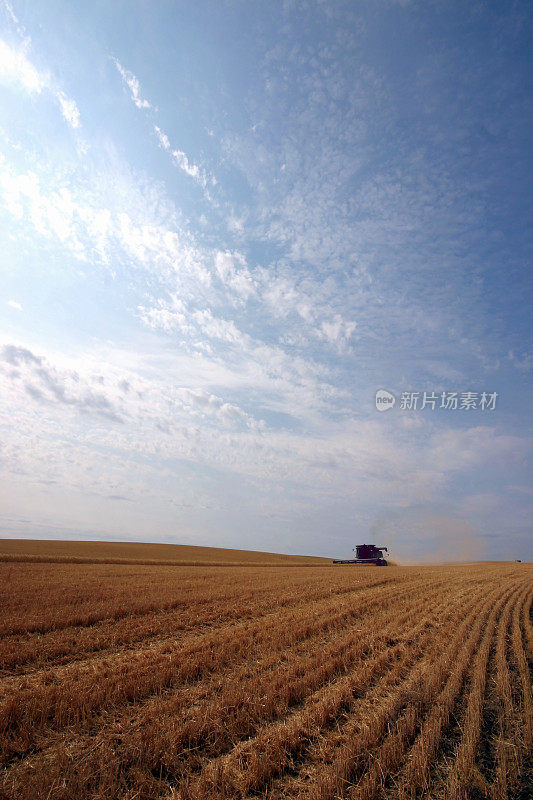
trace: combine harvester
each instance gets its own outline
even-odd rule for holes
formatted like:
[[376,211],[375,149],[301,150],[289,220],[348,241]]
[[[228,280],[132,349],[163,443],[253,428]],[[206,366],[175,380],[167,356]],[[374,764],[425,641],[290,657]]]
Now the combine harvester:
[[366,565],[387,566],[387,562],[383,555],[383,551],[388,552],[387,547],[378,547],[372,544],[363,544],[357,546],[354,549],[356,553],[356,558],[347,560],[333,560],[333,564],[353,564]]

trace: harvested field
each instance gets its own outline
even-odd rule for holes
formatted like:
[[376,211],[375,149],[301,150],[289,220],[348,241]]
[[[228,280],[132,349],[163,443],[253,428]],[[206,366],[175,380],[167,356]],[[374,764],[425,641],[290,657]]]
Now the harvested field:
[[[320,562],[250,563],[236,550],[235,566],[144,564],[139,550],[133,560],[118,547],[103,554],[71,547],[59,553],[34,542],[32,548],[10,546],[0,558],[2,606],[0,661],[1,798],[71,800],[75,798],[206,800],[213,798],[304,798],[308,800],[406,798],[526,798],[530,791],[527,755],[531,750],[533,721],[531,696],[533,567],[524,563],[427,567],[336,567]],[[145,550],[145,561],[178,560]]]

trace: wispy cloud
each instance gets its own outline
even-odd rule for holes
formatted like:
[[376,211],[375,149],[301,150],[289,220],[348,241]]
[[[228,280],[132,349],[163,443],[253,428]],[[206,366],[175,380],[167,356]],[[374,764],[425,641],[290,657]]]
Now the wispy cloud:
[[337,345],[342,348],[347,344],[356,328],[357,322],[344,320],[338,313],[332,320],[322,322],[320,328],[320,334],[328,341]]
[[20,86],[30,94],[39,94],[44,90],[50,91],[54,96],[60,107],[63,116],[69,125],[75,129],[80,127],[80,114],[76,102],[55,85],[54,81],[48,72],[38,70],[29,59],[27,54],[28,46],[28,41],[17,47],[8,45],[5,41],[0,40],[0,81],[16,86]]
[[77,371],[59,371],[46,362],[42,357],[23,347],[12,345],[5,345],[0,352],[0,359],[17,370],[10,372],[11,377],[22,382],[25,393],[34,400],[48,404],[59,404],[73,407],[83,412],[96,414],[116,422],[123,421],[116,404],[105,394],[82,382]]
[[160,146],[164,150],[170,154],[175,165],[199,183],[204,189],[207,185],[207,179],[203,171],[196,164],[192,163],[184,152],[180,150],[172,148],[168,137],[158,126],[154,126],[154,130]]
[[75,101],[71,98],[69,98],[62,92],[57,92],[57,96],[61,109],[63,115],[65,119],[72,128],[75,129],[80,127],[80,113]]
[[116,58],[112,59],[125,84],[130,90],[132,100],[138,109],[151,109],[152,105],[145,99],[141,95],[141,89],[139,81],[133,73],[125,69]]
[[9,45],[4,41],[0,40],[0,78],[5,82],[15,83],[22,86],[28,93],[39,93],[45,88],[49,86],[50,78],[48,74],[38,71],[27,57],[26,48],[22,47],[13,47]]
[[72,194],[65,186],[55,191],[50,191],[42,185],[40,178],[35,172],[18,173],[11,168],[4,157],[0,153],[0,194],[4,207],[16,221],[24,222],[26,215],[37,232],[46,237],[52,236],[68,246],[77,257],[83,257],[83,247],[78,236],[74,216],[75,209]]
[[215,255],[215,268],[219,278],[223,285],[229,289],[239,298],[243,301],[247,300],[256,293],[256,288],[254,280],[247,266],[246,261],[243,255],[239,253],[224,252],[218,251]]
[[16,16],[10,3],[8,0],[4,0],[3,5],[7,13],[11,20],[15,25],[19,25],[19,20]]

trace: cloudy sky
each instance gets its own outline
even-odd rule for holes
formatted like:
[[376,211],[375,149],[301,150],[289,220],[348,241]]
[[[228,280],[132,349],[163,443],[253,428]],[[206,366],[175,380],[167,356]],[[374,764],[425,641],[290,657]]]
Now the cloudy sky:
[[[347,557],[356,542],[380,539],[399,558],[533,558],[531,455],[531,84],[528,54],[533,15],[529,3],[365,0],[260,3],[235,0],[0,1],[0,8],[0,497],[0,536],[161,541]],[[374,397],[381,388],[395,394],[395,407],[378,412]]]

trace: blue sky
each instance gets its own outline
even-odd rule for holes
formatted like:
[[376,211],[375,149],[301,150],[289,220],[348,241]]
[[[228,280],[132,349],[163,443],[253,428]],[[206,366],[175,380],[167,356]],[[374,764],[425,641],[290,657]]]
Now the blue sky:
[[[0,377],[1,495],[0,536],[160,541],[337,556],[347,555],[355,543],[378,538],[399,558],[533,558],[531,456],[531,72],[528,57],[532,18],[529,3],[369,2],[15,2],[0,2]],[[376,411],[375,394],[380,388],[394,393],[397,404],[386,412]],[[420,392],[417,409],[402,409],[402,392]],[[442,393],[458,392],[458,408],[440,408]],[[495,408],[481,408],[481,393],[497,393]],[[464,392],[474,392],[476,408],[460,408]],[[423,393],[435,392],[437,406],[421,408]]]

